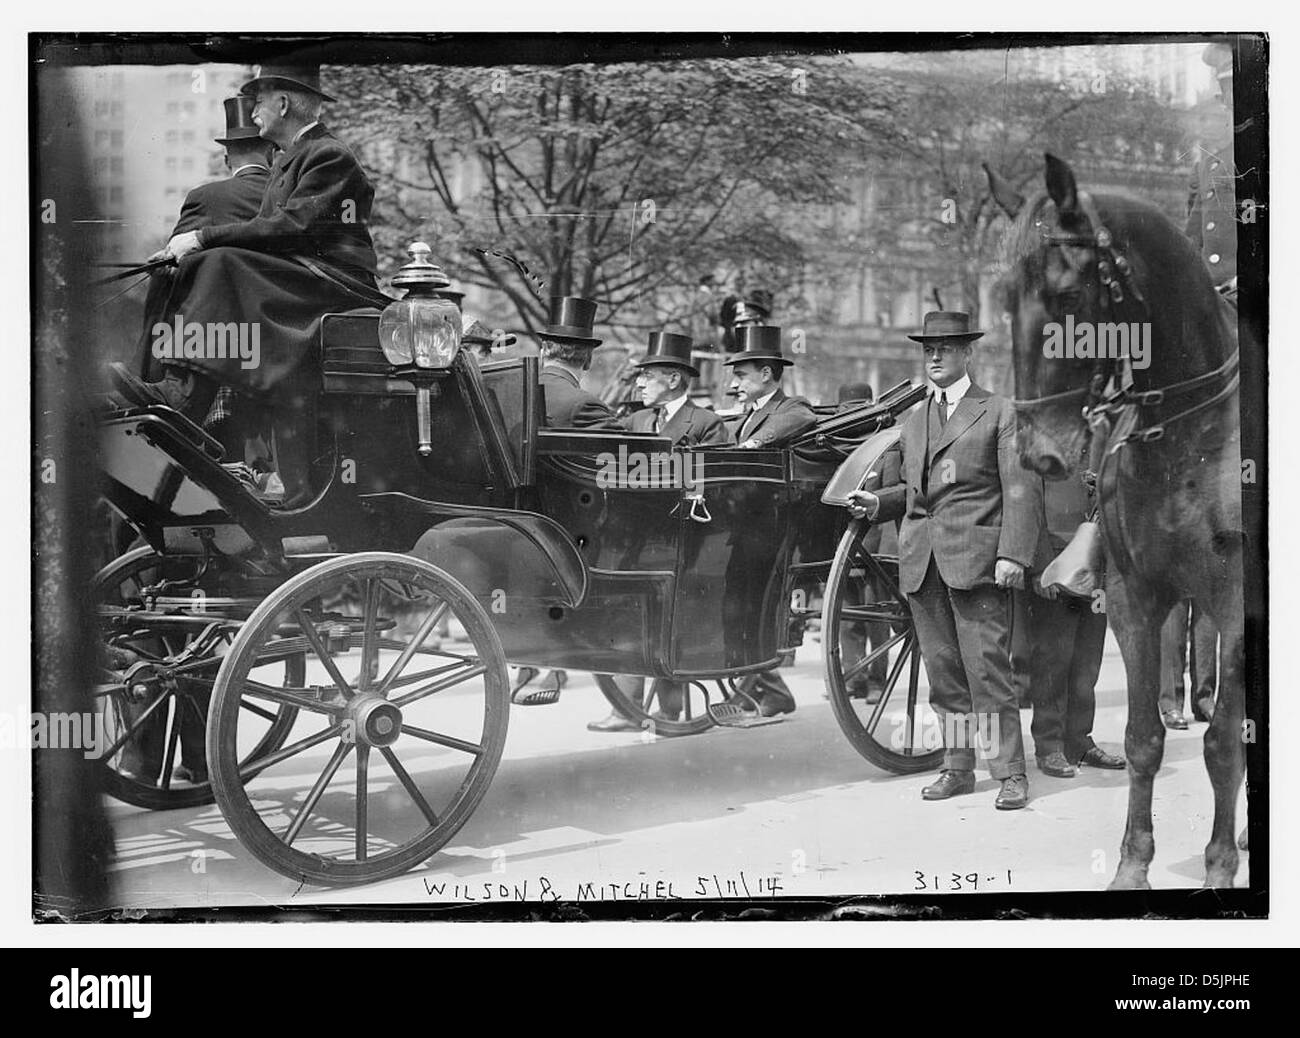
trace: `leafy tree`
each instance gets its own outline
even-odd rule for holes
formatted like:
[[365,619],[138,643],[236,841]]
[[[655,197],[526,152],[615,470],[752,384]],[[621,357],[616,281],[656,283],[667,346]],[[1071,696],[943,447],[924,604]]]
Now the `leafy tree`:
[[545,308],[527,274],[481,250],[509,252],[546,286],[540,294],[578,294],[598,300],[600,321],[627,329],[656,329],[697,316],[716,301],[702,286],[736,287],[747,278],[778,290],[796,281],[822,235],[817,213],[845,198],[867,155],[895,145],[899,87],[840,58],[763,57],[555,67],[454,68],[421,66],[340,68],[332,78],[342,103],[331,107],[331,120],[367,155],[378,182],[373,228],[382,259],[401,256],[409,239],[427,236],[437,256],[461,281],[500,291],[529,332],[545,323]]

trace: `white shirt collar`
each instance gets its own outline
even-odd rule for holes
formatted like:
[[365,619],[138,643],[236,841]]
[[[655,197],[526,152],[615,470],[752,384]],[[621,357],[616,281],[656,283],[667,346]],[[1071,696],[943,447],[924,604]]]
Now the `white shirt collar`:
[[754,402],[753,409],[755,411],[759,410],[766,406],[779,389],[779,385],[764,396],[759,398]]
[[291,145],[295,143],[305,135],[311,129],[319,125],[319,120],[314,120],[298,131],[291,140]]
[[940,393],[944,393],[949,416],[971,387],[971,379],[967,373],[958,380],[945,388],[941,388],[931,381],[929,386],[934,397],[937,398]]
[[235,169],[231,175],[236,176],[245,169],[260,169],[269,172],[269,167],[262,163],[245,163]]
[[662,422],[666,423],[673,418],[678,411],[684,406],[690,394],[684,393],[682,395],[667,403],[662,406]]

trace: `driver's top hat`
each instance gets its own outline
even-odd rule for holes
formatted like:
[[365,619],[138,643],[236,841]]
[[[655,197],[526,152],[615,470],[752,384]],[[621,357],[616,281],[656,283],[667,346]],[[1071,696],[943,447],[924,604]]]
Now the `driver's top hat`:
[[234,97],[227,98],[223,101],[226,125],[225,136],[213,139],[218,143],[224,145],[239,141],[259,138],[259,129],[252,120],[252,116],[255,100],[252,96],[242,94]]
[[331,102],[336,100],[320,88],[319,65],[302,65],[278,64],[257,66],[254,78],[243,84],[240,89],[241,94],[255,96],[259,86],[265,84],[269,86],[279,85],[290,89],[303,90],[315,94],[325,101]]
[[762,361],[773,362],[783,365],[791,365],[795,362],[783,356],[781,350],[781,340],[782,330],[779,326],[767,325],[752,325],[736,328],[736,342],[738,351],[734,353],[724,362],[725,367],[748,361]]
[[670,365],[683,369],[693,376],[698,376],[699,372],[692,362],[691,352],[693,341],[689,336],[668,332],[651,332],[648,338],[648,351],[645,357],[634,364],[634,368],[642,368],[653,365]]
[[539,337],[581,345],[597,346],[603,341],[592,335],[597,304],[594,300],[570,296],[552,296],[549,302],[549,316],[547,325],[538,333]]
[[965,312],[953,311],[931,311],[925,314],[922,333],[906,336],[917,342],[925,342],[938,339],[958,339],[973,341],[983,336],[984,332],[971,329],[971,315]]

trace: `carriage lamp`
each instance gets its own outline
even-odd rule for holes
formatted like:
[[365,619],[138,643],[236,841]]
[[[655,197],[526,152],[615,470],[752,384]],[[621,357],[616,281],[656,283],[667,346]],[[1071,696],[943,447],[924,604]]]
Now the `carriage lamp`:
[[[392,287],[404,289],[404,297],[389,304],[382,313],[379,328],[380,345],[389,363],[395,366],[440,371],[449,368],[461,344],[462,318],[456,300],[445,297],[451,283],[441,268],[432,262],[430,246],[423,242],[413,242],[408,249],[409,260],[392,278]],[[432,378],[408,372],[416,388],[417,423],[420,455],[432,454],[431,419]]]

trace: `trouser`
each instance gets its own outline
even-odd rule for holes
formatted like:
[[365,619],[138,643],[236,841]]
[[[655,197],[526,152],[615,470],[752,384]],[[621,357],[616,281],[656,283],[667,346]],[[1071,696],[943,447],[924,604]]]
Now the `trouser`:
[[[1188,599],[1178,602],[1172,609],[1161,630],[1161,677],[1159,706],[1162,711],[1184,709],[1186,692],[1184,670],[1190,664],[1193,704],[1205,698],[1214,700],[1217,687],[1217,654],[1218,633],[1212,621],[1194,601]],[[1187,654],[1189,619],[1191,631],[1191,658]]]
[[1025,774],[1024,750],[1018,703],[1009,668],[1013,612],[1008,591],[987,583],[971,589],[949,588],[943,581],[932,558],[919,589],[908,600],[930,687],[930,702],[942,726],[945,750],[944,769],[974,771],[976,756],[976,735],[981,739],[980,754],[995,779]]
[[1013,642],[1018,646],[1014,654],[1026,662],[1029,692],[1033,708],[1031,729],[1035,754],[1041,758],[1060,750],[1071,763],[1076,762],[1095,745],[1091,735],[1095,717],[1095,688],[1100,669],[1107,627],[1106,614],[1092,611],[1092,601],[1063,595],[1052,601],[1028,590],[1015,592],[1016,612]]

